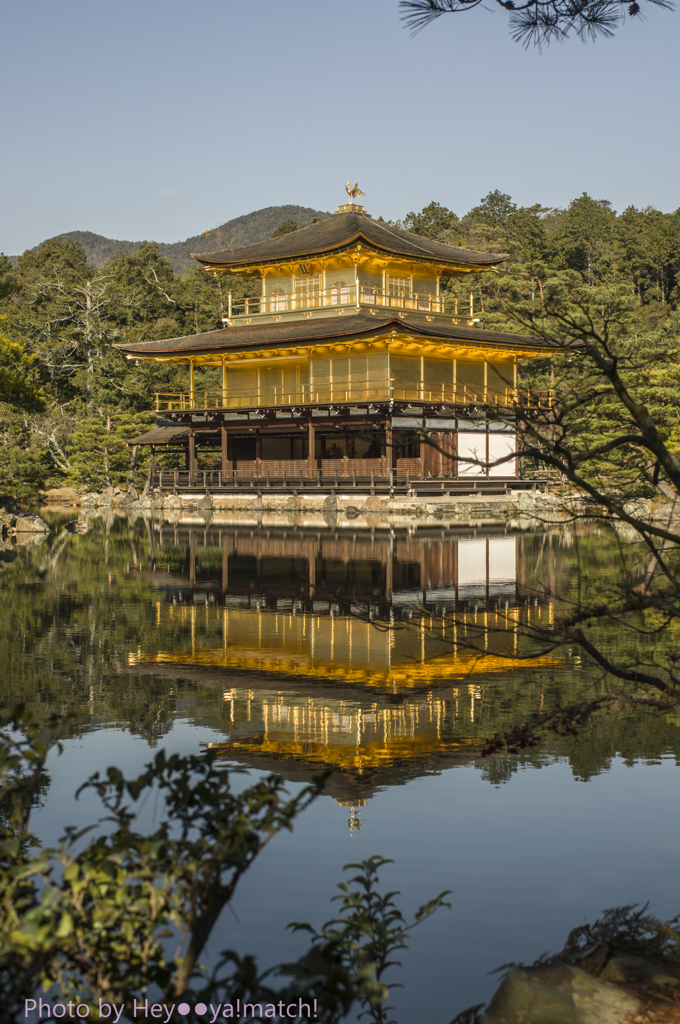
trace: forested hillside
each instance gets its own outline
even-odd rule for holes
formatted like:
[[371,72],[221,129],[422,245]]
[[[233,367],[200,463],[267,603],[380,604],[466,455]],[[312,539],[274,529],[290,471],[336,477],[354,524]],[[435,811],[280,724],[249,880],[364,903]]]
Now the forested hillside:
[[[299,227],[306,226],[313,217],[326,218],[330,214],[294,205],[286,205],[265,208],[233,219],[216,228],[175,243],[157,243],[158,250],[172,265],[174,273],[181,273],[194,265],[190,254],[212,251],[223,248],[235,248],[267,239],[285,221],[294,220]],[[128,254],[136,252],[143,243],[113,239],[87,231],[72,231],[55,237],[66,242],[75,242],[84,249],[89,264],[99,269],[103,268],[111,259],[122,253]],[[18,257],[9,257],[13,265],[17,265]],[[32,251],[37,252],[41,246],[36,246]]]
[[[234,278],[206,274],[195,267],[177,272],[165,247],[143,242],[133,251],[113,252],[103,267],[94,267],[83,244],[60,237],[20,256],[15,268],[2,256],[0,268],[0,488],[28,498],[46,486],[67,482],[83,488],[100,487],[130,471],[130,454],[123,440],[152,422],[153,392],[186,390],[185,372],[174,367],[126,360],[113,347],[114,343],[184,335],[221,326],[228,290],[243,296],[257,286]],[[511,257],[499,272],[483,275],[472,283],[483,326],[524,333],[544,330],[547,300],[561,299],[565,310],[605,320],[614,310],[624,344],[639,356],[637,372],[665,437],[680,446],[680,366],[677,353],[680,348],[680,211],[668,215],[647,207],[614,213],[609,202],[581,195],[564,210],[516,206],[508,195],[495,191],[462,217],[437,202],[403,217],[402,226],[417,233],[474,249],[508,252]],[[231,233],[203,239],[206,250],[251,241],[304,221],[299,208],[277,206],[226,224]],[[543,387],[574,383],[584,371],[575,358],[559,358],[522,366],[522,379]],[[601,420],[584,422],[583,430],[605,431],[621,414],[603,409]],[[470,281],[449,282],[447,288],[462,295],[470,290]],[[138,481],[144,475],[143,453],[131,472]],[[199,238],[182,243],[197,251]]]

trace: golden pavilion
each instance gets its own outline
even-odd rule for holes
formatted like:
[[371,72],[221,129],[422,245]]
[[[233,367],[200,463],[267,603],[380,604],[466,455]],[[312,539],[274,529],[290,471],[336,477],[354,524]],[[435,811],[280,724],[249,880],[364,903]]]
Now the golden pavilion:
[[[182,491],[234,492],[244,487],[320,489],[321,493],[347,487],[370,493],[504,491],[517,486],[515,414],[518,408],[539,408],[549,403],[549,395],[526,392],[517,386],[518,361],[546,354],[535,338],[483,329],[475,313],[473,291],[466,302],[451,295],[442,282],[463,278],[472,281],[498,267],[507,257],[468,250],[423,237],[369,216],[363,207],[352,202],[339,206],[335,214],[287,234],[240,248],[193,256],[210,273],[240,276],[252,282],[252,296],[235,301],[230,294],[223,327],[203,334],[117,346],[130,358],[171,361],[188,367],[187,392],[155,395],[158,426],[128,443],[151,446],[153,486]],[[156,473],[153,456],[156,446],[183,449],[185,469]],[[206,367],[219,370],[220,387],[212,391],[195,388],[195,370]]]

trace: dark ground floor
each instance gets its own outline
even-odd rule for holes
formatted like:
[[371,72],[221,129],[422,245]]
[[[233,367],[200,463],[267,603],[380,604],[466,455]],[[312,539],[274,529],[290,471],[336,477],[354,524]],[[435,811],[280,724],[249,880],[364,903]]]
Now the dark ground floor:
[[[165,491],[229,493],[246,489],[268,490],[313,489],[328,492],[349,490],[364,493],[501,493],[535,484],[519,478],[515,424],[478,416],[465,419],[449,415],[334,416],[330,410],[301,421],[289,416],[287,421],[263,413],[211,421],[208,415],[195,415],[174,423],[165,421],[128,444],[151,447],[150,485]],[[162,452],[175,453],[171,459]]]

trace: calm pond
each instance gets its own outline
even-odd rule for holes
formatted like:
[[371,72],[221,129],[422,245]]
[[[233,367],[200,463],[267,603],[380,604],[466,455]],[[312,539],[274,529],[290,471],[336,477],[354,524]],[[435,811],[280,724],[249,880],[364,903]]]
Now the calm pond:
[[[453,889],[451,911],[442,911],[415,932],[393,998],[400,1024],[426,1020],[446,1024],[460,1009],[488,998],[498,981],[487,973],[509,961],[529,960],[561,947],[569,930],[612,906],[650,900],[656,913],[670,917],[680,909],[680,716],[629,713],[600,715],[574,739],[554,738],[521,756],[479,760],[479,740],[557,701],[568,702],[605,684],[572,650],[544,656],[523,646],[516,625],[532,621],[550,622],[558,610],[553,595],[611,587],[619,566],[619,537],[609,525],[595,523],[523,531],[453,529],[444,524],[394,531],[385,520],[328,520],[309,529],[292,513],[257,522],[226,516],[173,523],[108,516],[69,524],[73,514],[44,514],[53,532],[41,544],[0,548],[0,682],[3,710],[25,699],[41,717],[56,709],[69,716],[64,754],[49,761],[50,790],[33,823],[44,842],[53,842],[67,823],[86,824],[100,813],[94,799],[72,796],[85,777],[114,763],[133,775],[159,746],[188,754],[216,744],[224,760],[260,772],[281,772],[293,792],[321,770],[332,771],[326,793],[299,820],[293,833],[276,838],[246,877],[211,946],[256,952],[263,966],[293,956],[305,943],[284,928],[293,919],[320,923],[332,916],[331,898],[345,863],[378,854],[394,859],[382,877],[410,912],[443,889]],[[644,557],[629,544],[630,559]]]

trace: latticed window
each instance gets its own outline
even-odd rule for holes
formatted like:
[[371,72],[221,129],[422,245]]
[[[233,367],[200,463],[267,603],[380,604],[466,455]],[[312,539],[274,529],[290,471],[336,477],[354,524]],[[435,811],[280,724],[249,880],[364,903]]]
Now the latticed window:
[[272,312],[277,312],[285,310],[286,306],[286,298],[283,289],[278,288],[272,291],[270,301],[270,307]]
[[349,303],[349,288],[346,282],[344,280],[335,282],[331,287],[331,305],[343,305]]
[[376,285],[370,281],[361,286],[361,301],[368,304],[376,304],[378,292]]
[[395,305],[403,305],[406,298],[410,292],[410,278],[396,277],[389,275],[387,277],[387,290],[390,297],[390,304]]
[[227,395],[225,400],[227,408],[236,408],[250,405],[256,399],[258,390],[258,376],[257,371],[229,370],[227,374]]
[[320,274],[295,277],[295,308],[303,308],[317,306],[319,305],[320,291],[321,283]]

